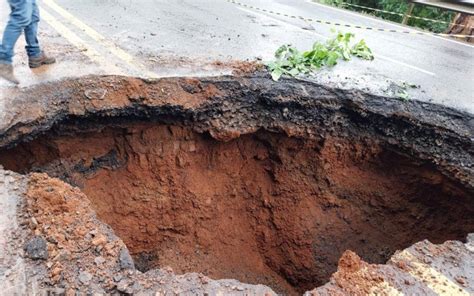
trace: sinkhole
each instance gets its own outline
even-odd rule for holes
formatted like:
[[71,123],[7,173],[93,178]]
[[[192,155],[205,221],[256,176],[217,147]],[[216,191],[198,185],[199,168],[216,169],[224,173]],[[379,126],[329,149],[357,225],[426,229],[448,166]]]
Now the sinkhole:
[[42,170],[81,188],[90,199],[99,217],[113,228],[117,235],[122,238],[132,254],[138,269],[144,271],[169,265],[178,273],[199,272],[214,278],[234,278],[247,283],[264,284],[284,293],[304,292],[324,283],[335,270],[341,254],[346,250],[353,250],[369,262],[383,263],[396,251],[424,239],[439,243],[449,239],[461,240],[472,227],[473,206],[465,192],[442,176],[432,167],[387,150],[369,139],[357,143],[340,137],[321,141],[300,139],[263,131],[243,136],[229,142],[219,142],[205,134],[199,134],[186,127],[140,123],[64,136],[45,136],[1,154],[0,160],[6,168],[21,172]]
[[355,136],[346,132],[335,132],[319,137],[292,136],[280,130],[262,127],[225,141],[217,139],[211,133],[193,128],[193,122],[176,120],[170,114],[165,121],[128,118],[108,123],[106,117],[99,121],[75,120],[60,123],[33,139],[1,151],[0,163],[7,169],[23,173],[42,171],[78,187],[89,197],[99,218],[109,225],[128,247],[138,270],[143,271],[170,266],[178,274],[198,272],[215,279],[234,278],[246,283],[267,285],[281,294],[296,295],[324,284],[336,269],[339,258],[345,250],[352,250],[371,263],[385,263],[393,253],[425,239],[438,244],[448,240],[464,240],[467,233],[474,231],[474,207],[470,189],[464,184],[446,176],[431,162],[398,150],[395,146],[368,133]]

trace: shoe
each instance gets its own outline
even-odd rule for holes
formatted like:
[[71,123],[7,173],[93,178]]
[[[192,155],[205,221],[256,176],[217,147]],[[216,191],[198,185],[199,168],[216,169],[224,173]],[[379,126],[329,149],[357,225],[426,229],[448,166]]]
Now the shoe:
[[10,82],[18,85],[20,83],[18,79],[15,76],[13,70],[13,66],[10,64],[1,64],[0,62],[0,77],[5,79]]
[[56,62],[56,59],[52,57],[48,57],[44,52],[41,52],[40,56],[36,57],[29,57],[29,67],[32,68],[37,68],[43,65],[47,65],[52,64]]

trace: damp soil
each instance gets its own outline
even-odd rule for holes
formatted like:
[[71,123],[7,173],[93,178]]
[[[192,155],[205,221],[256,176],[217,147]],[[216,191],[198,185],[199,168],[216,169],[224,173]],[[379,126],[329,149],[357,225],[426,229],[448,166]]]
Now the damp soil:
[[130,121],[118,124],[105,124],[98,127],[57,129],[26,143],[1,151],[0,162],[5,168],[23,173],[41,171],[62,179],[79,188],[87,195],[100,219],[109,224],[128,247],[138,269],[144,272],[154,268],[170,267],[177,273],[199,272],[215,279],[232,278],[248,283],[268,285],[280,293],[295,295],[324,284],[336,270],[339,258],[347,250],[352,250],[369,263],[384,263],[395,252],[425,239],[437,244],[449,240],[464,240],[467,233],[474,231],[474,207],[469,190],[460,183],[443,175],[433,163],[400,152],[391,145],[368,136],[333,135],[322,138],[291,137],[286,134],[263,129],[236,137],[228,141],[220,141],[206,132],[197,133],[190,125]]

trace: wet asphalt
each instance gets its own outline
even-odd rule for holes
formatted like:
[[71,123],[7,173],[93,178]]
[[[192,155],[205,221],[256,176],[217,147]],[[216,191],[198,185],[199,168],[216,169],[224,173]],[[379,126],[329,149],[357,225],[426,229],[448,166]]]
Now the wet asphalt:
[[[447,38],[338,27],[303,21],[236,5],[227,1],[195,0],[162,1],[158,0],[101,0],[85,1],[63,0],[43,0],[39,3],[42,9],[41,40],[45,50],[58,57],[58,64],[47,68],[33,71],[27,68],[23,40],[18,45],[15,66],[23,87],[47,81],[90,74],[117,74],[150,77],[175,76],[195,76],[229,74],[231,69],[219,63],[240,60],[270,60],[276,48],[283,44],[289,43],[306,50],[316,41],[322,41],[333,34],[330,30],[336,28],[355,33],[357,39],[364,38],[373,51],[376,59],[370,62],[355,59],[347,63],[341,63],[332,69],[322,71],[313,78],[317,81],[347,88],[358,88],[366,91],[390,95],[389,90],[393,84],[401,84],[405,81],[420,87],[408,90],[411,99],[434,102],[474,113],[474,46]],[[340,23],[388,29],[407,30],[403,26],[305,0],[275,0],[259,1],[241,0],[240,2],[276,12]],[[7,20],[8,8],[4,0],[0,5],[0,23],[4,24]],[[5,94],[10,91],[6,83],[0,82],[0,90]]]

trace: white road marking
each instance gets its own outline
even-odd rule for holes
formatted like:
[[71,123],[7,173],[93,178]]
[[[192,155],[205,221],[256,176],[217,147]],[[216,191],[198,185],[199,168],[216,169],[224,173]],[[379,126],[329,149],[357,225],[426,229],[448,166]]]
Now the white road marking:
[[400,61],[398,61],[389,57],[387,57],[383,55],[378,54],[374,54],[375,58],[377,58],[391,62],[397,64],[407,67],[412,69],[423,73],[432,76],[436,76],[436,74],[434,73],[423,69],[410,64],[405,63]]

